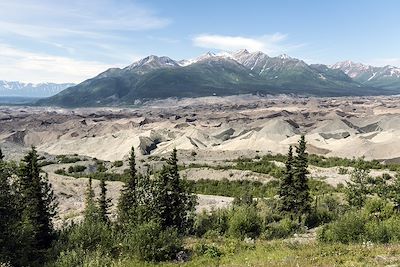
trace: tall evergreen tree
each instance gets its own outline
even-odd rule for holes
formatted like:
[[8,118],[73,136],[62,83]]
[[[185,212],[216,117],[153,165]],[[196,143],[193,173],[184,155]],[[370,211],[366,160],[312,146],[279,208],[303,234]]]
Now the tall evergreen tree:
[[20,168],[19,183],[19,193],[21,197],[19,205],[22,209],[21,211],[22,223],[21,228],[23,235],[25,247],[24,252],[24,258],[28,261],[29,265],[38,265],[43,259],[43,255],[50,246],[54,238],[54,231],[52,223],[52,219],[55,214],[57,204],[50,184],[46,176],[41,176],[38,161],[38,156],[34,147],[33,147],[24,158]]
[[15,199],[10,182],[11,177],[11,173],[3,159],[0,149],[0,262],[13,262],[15,254],[15,244],[16,246],[15,237],[15,233],[17,229],[17,223],[19,219],[17,215]]
[[166,164],[158,176],[156,199],[157,210],[159,214],[159,218],[163,227],[174,227],[183,233],[190,228],[193,221],[194,210],[196,203],[196,197],[190,192],[187,182],[181,179],[178,170],[177,152],[175,148]]
[[98,209],[99,219],[103,222],[108,223],[109,221],[108,215],[109,213],[108,208],[109,210],[110,204],[110,200],[111,199],[107,198],[107,190],[105,180],[103,177],[100,181],[100,196],[98,200]]
[[295,201],[295,205],[294,209],[300,220],[300,216],[309,213],[311,209],[311,200],[309,192],[308,179],[307,175],[308,173],[308,155],[306,151],[306,142],[303,134],[300,139],[296,148],[296,156],[294,160],[294,170],[293,183],[295,195],[296,196]]
[[292,213],[295,211],[296,199],[296,194],[294,186],[294,181],[293,158],[293,149],[290,145],[285,166],[285,172],[283,177],[281,181],[278,193],[280,197],[280,210],[285,213]]
[[98,212],[96,204],[94,198],[95,198],[95,194],[92,183],[92,178],[90,177],[88,181],[88,182],[85,194],[85,206],[84,217],[86,222],[96,221],[98,217]]
[[135,216],[135,212],[138,204],[137,197],[138,197],[137,190],[138,179],[136,167],[136,163],[134,147],[132,146],[129,159],[129,177],[122,190],[118,205],[118,216],[120,221],[124,223],[125,222],[133,221]]

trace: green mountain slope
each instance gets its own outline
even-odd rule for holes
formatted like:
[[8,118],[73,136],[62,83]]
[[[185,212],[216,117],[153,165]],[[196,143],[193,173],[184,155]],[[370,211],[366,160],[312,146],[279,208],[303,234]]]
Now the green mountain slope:
[[286,94],[328,96],[361,95],[392,94],[400,91],[396,87],[379,89],[363,84],[352,79],[339,68],[331,68],[325,65],[308,65],[303,61],[286,56],[270,57],[260,52],[252,53],[243,50],[232,54],[224,55],[216,55],[209,53],[191,61],[178,62],[166,57],[149,56],[122,69],[114,68],[106,71],[93,78],[67,89],[52,97],[38,101],[38,105],[52,105],[68,107],[122,105],[133,105],[137,100],[159,99],[171,97],[195,97],[216,95],[221,96],[244,94]]

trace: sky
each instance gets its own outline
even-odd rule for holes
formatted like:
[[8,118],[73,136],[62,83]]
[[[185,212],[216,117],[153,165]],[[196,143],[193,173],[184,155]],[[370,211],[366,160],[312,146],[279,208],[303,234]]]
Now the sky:
[[31,82],[81,82],[111,67],[124,67],[139,59],[151,54],[168,56],[176,60],[194,58],[205,52],[233,51],[244,48],[253,51],[262,51],[271,56],[276,56],[284,53],[311,63],[332,64],[339,61],[348,60],[379,66],[388,65],[400,66],[400,0],[337,0],[333,1],[307,0],[135,0],[0,0],[0,80]]

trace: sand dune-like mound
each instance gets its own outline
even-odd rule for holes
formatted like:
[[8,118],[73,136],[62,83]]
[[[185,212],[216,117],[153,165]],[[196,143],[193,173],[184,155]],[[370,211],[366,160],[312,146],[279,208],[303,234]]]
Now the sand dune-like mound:
[[397,97],[345,98],[319,98],[261,97],[254,96],[250,97],[211,98],[175,100],[156,102],[135,109],[99,108],[69,110],[65,109],[49,108],[0,107],[0,143],[5,142],[16,147],[37,146],[38,150],[52,154],[79,154],[110,161],[124,159],[133,145],[141,155],[164,154],[173,149],[222,152],[227,150],[231,155],[237,151],[261,151],[275,153],[286,153],[288,146],[296,144],[300,134],[305,133],[311,153],[352,157],[365,156],[369,158],[390,159],[400,157],[397,151],[400,133],[400,103]]

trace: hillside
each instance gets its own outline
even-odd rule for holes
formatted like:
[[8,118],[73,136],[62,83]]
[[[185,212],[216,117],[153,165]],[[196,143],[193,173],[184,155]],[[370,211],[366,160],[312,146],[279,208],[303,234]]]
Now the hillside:
[[271,57],[261,52],[250,53],[246,50],[240,50],[236,52],[215,54],[209,52],[195,59],[176,61],[168,57],[148,56],[124,68],[113,68],[106,71],[73,87],[69,88],[50,98],[38,101],[38,105],[49,105],[69,107],[131,105],[151,99],[162,99],[172,97],[180,98],[185,97],[222,96],[245,94],[273,95],[280,94],[323,96],[344,96],[385,95],[396,94],[400,92],[400,86],[379,87],[379,83],[366,83],[353,79],[338,67],[319,64],[309,65],[303,61],[284,55],[276,57]]

